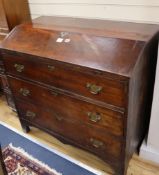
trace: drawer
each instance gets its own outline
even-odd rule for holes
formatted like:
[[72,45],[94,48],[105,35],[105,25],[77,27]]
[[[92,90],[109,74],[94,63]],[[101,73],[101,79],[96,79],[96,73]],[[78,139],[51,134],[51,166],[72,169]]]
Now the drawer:
[[13,56],[9,55],[4,55],[4,61],[7,73],[10,74],[20,77],[21,77],[44,83],[76,94],[96,100],[120,107],[124,107],[125,105],[125,86],[123,82],[113,80],[105,78],[101,76],[96,76],[92,74],[89,74],[85,72],[81,72],[75,68],[66,66],[54,61],[48,62],[44,59],[40,59],[28,57]]
[[110,110],[106,108],[102,107],[86,102],[76,99],[64,94],[57,92],[51,90],[41,86],[22,80],[9,77],[9,80],[11,88],[15,97],[32,103],[35,103],[41,106],[41,105],[46,109],[50,111],[52,110],[58,114],[58,115],[65,116],[66,119],[72,121],[78,121],[84,123],[82,122],[89,124],[93,126],[106,128],[108,132],[117,136],[123,136],[123,114],[117,111]]
[[29,121],[30,123],[31,124],[61,136],[65,139],[87,150],[96,154],[104,159],[111,157],[111,159],[117,159],[120,157],[122,148],[122,141],[120,141],[108,135],[104,132],[104,129],[98,129],[84,124],[82,125],[74,121],[69,121],[65,119],[65,117],[58,116],[58,115],[52,112],[45,111],[44,107],[33,104],[24,102],[25,101],[17,101],[17,105],[20,116],[23,120]]

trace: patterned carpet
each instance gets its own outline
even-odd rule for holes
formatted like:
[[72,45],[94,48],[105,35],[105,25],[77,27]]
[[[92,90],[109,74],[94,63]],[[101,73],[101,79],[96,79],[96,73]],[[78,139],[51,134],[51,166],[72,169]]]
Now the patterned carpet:
[[16,148],[11,144],[7,146],[7,147],[3,149],[3,156],[6,167],[8,174],[9,175],[61,175],[61,174],[52,169],[48,166],[38,160],[34,158],[30,155],[20,148]]
[[2,147],[3,153],[5,160],[6,166],[10,175],[59,175],[60,173],[63,175],[93,175],[97,174],[100,175],[100,173],[96,172],[95,173],[95,174],[90,171],[96,171],[90,167],[85,166],[85,165],[58,151],[50,148],[45,145],[38,142],[27,134],[24,134],[7,125],[2,122],[0,122],[0,143]]

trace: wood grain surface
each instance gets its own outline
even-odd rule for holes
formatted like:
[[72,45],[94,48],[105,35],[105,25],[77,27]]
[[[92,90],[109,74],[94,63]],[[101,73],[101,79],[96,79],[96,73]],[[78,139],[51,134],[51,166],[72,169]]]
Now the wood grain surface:
[[[66,145],[56,139],[48,134],[47,133],[35,128],[32,128],[31,132],[27,134],[37,141],[39,141],[44,144],[45,144],[51,148],[55,149],[66,155],[70,156],[76,160],[77,160],[84,164],[93,168],[103,175],[112,175],[111,171],[112,171],[108,165],[103,161],[91,154],[87,152],[81,150],[69,145]],[[151,162],[149,162],[140,158],[137,154],[134,154],[129,164],[128,169],[127,175],[159,175],[159,165],[157,165]],[[18,133],[23,133],[19,120],[17,117],[16,113],[11,110],[8,106],[4,96],[0,96],[0,121],[4,122],[9,125],[18,130],[20,132]]]

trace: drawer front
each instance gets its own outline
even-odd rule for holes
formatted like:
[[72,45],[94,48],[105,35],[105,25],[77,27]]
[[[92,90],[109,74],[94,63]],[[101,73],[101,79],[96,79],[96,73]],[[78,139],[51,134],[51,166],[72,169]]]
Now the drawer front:
[[57,63],[53,62],[42,62],[40,59],[36,58],[32,59],[29,57],[22,57],[5,55],[4,58],[5,66],[8,73],[16,76],[23,77],[31,79],[35,81],[41,82],[52,86],[78,94],[86,97],[104,102],[110,104],[120,107],[124,107],[125,87],[124,83],[104,78],[100,76],[96,76],[82,72],[79,72],[77,69],[75,70],[72,69]]
[[15,97],[23,100],[32,102],[41,105],[50,111],[52,110],[61,116],[65,116],[66,119],[72,121],[77,121],[87,123],[93,126],[106,128],[108,132],[118,136],[123,136],[123,118],[121,113],[119,112],[114,111],[85,102],[71,97],[60,93],[56,91],[56,92],[38,85],[35,85],[26,81],[9,77],[9,81],[13,92]]
[[115,140],[110,136],[106,134],[105,135],[104,129],[98,129],[91,127],[88,125],[81,125],[77,122],[73,122],[67,121],[64,117],[62,118],[58,116],[54,113],[53,112],[51,113],[47,111],[41,106],[36,105],[27,103],[23,101],[17,101],[17,105],[20,115],[21,118],[30,122],[38,127],[52,131],[71,141],[92,152],[103,158],[110,157],[108,156],[113,156],[112,158],[116,159],[120,157],[121,153],[122,145],[121,141],[117,140]]

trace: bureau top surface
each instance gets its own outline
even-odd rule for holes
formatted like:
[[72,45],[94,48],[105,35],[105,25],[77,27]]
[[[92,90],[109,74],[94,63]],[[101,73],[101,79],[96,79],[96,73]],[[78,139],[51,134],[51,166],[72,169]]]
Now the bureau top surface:
[[91,34],[99,36],[104,36],[108,37],[128,39],[142,41],[148,41],[155,33],[159,31],[159,25],[153,24],[136,23],[128,22],[123,22],[107,20],[91,19],[76,18],[70,17],[66,17],[46,16],[42,16],[35,19],[34,19],[32,23],[35,28],[39,28],[52,29],[60,31],[66,30],[72,32],[78,32],[87,34]]
[[[146,36],[145,41],[139,37],[135,38],[130,36],[125,38],[122,34],[120,39],[121,28],[121,24],[118,22],[114,22],[108,32],[104,27],[106,24],[106,22],[102,29],[102,24],[95,20],[97,24],[99,23],[95,29],[94,23],[86,20],[70,18],[62,18],[42,17],[37,19],[31,24],[24,24],[17,27],[10,33],[6,39],[2,42],[1,47],[2,50],[9,50],[38,56],[68,63],[75,65],[86,67],[120,75],[126,77],[130,77],[134,67],[148,39],[153,36],[157,30],[156,24],[151,26],[144,36]],[[142,26],[134,24],[134,31],[141,31]],[[112,29],[117,31],[119,25],[119,31],[118,36],[114,34],[110,35]],[[98,29],[105,32],[101,36]],[[122,26],[127,24],[123,23]],[[108,20],[108,24],[110,23]]]

